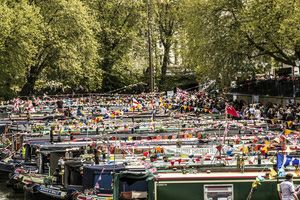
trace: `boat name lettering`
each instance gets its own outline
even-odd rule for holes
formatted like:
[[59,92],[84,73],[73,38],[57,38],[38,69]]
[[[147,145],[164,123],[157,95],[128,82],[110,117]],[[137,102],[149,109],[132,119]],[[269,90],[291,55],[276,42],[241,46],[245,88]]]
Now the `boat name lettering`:
[[217,152],[216,148],[199,148],[195,149],[189,148],[170,149],[166,149],[168,148],[165,149],[166,153],[185,154],[189,155],[190,154],[213,154]]
[[40,186],[40,191],[43,192],[56,195],[60,195],[61,193],[61,192],[49,189],[41,187]]

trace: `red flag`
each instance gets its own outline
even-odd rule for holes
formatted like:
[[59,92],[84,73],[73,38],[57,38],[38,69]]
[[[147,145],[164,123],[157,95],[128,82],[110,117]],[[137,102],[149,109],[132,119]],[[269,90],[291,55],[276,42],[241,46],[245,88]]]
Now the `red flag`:
[[256,135],[255,137],[252,141],[253,144],[256,144],[258,141],[259,139]]
[[220,145],[215,148],[220,152],[222,148],[222,146]]
[[143,152],[143,156],[147,157],[149,153],[147,152]]
[[227,105],[226,108],[226,113],[230,115],[235,117],[239,117],[239,115],[233,106]]

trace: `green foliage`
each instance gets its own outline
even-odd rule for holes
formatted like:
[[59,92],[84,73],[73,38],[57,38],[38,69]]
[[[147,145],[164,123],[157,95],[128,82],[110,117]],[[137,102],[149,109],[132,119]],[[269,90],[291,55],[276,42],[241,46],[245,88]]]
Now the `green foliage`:
[[224,79],[229,80],[233,78],[238,70],[244,73],[255,71],[254,66],[264,61],[271,63],[272,60],[291,65],[295,65],[295,60],[300,58],[299,22],[300,22],[299,14],[300,2],[292,0],[253,0],[249,1],[239,0],[218,0],[212,1],[200,0],[189,0],[185,8],[185,26],[188,36],[189,56],[190,64],[194,65],[201,77],[208,76],[215,78],[221,73]]
[[184,1],[180,0],[155,0],[155,20],[154,18],[155,23],[155,27],[158,33],[159,37],[159,41],[163,47],[163,57],[162,59],[161,70],[160,87],[163,88],[165,87],[166,75],[170,62],[171,49],[177,41],[182,21],[182,15],[181,10]]
[[[155,78],[161,89],[166,89],[175,84],[180,84],[176,73],[176,69],[170,70],[172,64],[182,67],[192,67],[197,71],[198,81],[221,77],[224,84],[235,78],[237,72],[242,72],[243,77],[256,72],[263,73],[267,67],[283,64],[295,66],[300,56],[300,2],[293,0],[135,0],[20,0],[16,1],[0,0],[0,96],[10,97],[19,93],[25,95],[54,88],[70,91],[81,86],[86,91],[108,91],[144,81],[149,78],[147,31],[150,28],[155,70]],[[171,63],[171,59],[175,54],[180,56],[180,62]],[[184,69],[179,69],[183,76],[185,71],[190,72]],[[168,76],[167,71],[173,72]]]
[[93,17],[89,14],[88,10],[80,0],[75,0],[71,2],[64,0],[52,0],[45,3],[44,1],[36,0],[32,3],[40,8],[40,12],[43,17],[44,23],[44,33],[45,41],[39,45],[39,50],[35,58],[35,62],[29,69],[26,83],[23,87],[21,93],[25,95],[32,92],[34,85],[42,73],[47,80],[56,80],[61,82],[68,87],[74,87],[80,85],[89,89],[93,89],[98,87],[100,83],[98,83],[100,76],[99,72],[96,72],[95,66],[98,58],[97,52],[98,48],[98,44],[96,39],[94,30],[98,27],[98,24]]
[[[147,12],[150,8],[147,0],[75,0],[71,1],[65,0],[22,0],[16,1],[0,0],[0,13],[1,17],[0,28],[0,68],[1,96],[9,96],[18,94],[27,95],[37,92],[43,92],[53,88],[69,92],[80,86],[86,91],[108,91],[144,81],[148,64],[147,35]],[[155,49],[159,41],[164,44],[165,50],[163,59],[157,55],[156,69],[158,76],[161,67],[161,74],[165,75],[169,63],[170,49],[174,42],[178,43],[178,39],[174,40],[174,35],[178,33],[180,15],[178,11],[182,1],[159,1],[153,0],[151,5],[152,19],[153,46]]]
[[42,17],[39,13],[39,9],[37,7],[28,5],[25,1],[20,1],[19,3],[1,0],[0,3],[0,75],[0,96],[7,97],[14,95],[24,82],[24,78],[26,74],[28,67],[35,62],[35,56],[37,53],[39,44],[44,42],[43,29],[43,21]]
[[[142,29],[144,21],[144,5],[143,1],[121,0],[104,0],[100,1],[96,0],[85,0],[85,2],[91,9],[97,20],[101,25],[97,33],[97,38],[101,46],[98,53],[100,58],[99,67],[104,72],[103,85],[103,91],[108,91],[127,85],[136,78],[138,79],[138,76],[131,77],[133,72],[139,71],[133,67],[133,59],[135,59],[137,54],[141,54],[135,48],[144,45],[142,40],[143,36]],[[133,74],[137,75],[139,74],[135,73]]]
[[[82,1],[72,1],[72,4],[68,1],[56,1],[55,4],[48,5],[41,2],[40,5],[47,19],[49,33],[46,41],[44,47],[49,49],[52,55],[49,64],[49,69],[43,71],[42,75],[46,80],[50,79],[62,83],[65,89],[81,86],[87,90],[94,91],[101,86],[102,74],[101,70],[96,70],[96,65],[98,61],[98,53],[99,45],[97,41],[95,32],[99,27],[99,25],[94,17],[89,13],[89,9],[80,2]],[[52,15],[46,14],[50,12]]]
[[52,81],[50,80],[61,82],[66,87],[73,87],[81,85],[86,88],[92,91],[98,89],[101,85],[101,70],[96,69],[96,64],[98,61],[98,51],[99,46],[94,32],[100,26],[89,12],[88,8],[83,5],[80,0],[73,0],[72,2],[65,0],[54,0],[48,1],[34,0],[28,1],[24,0],[16,1],[10,1],[0,0],[0,68],[1,96],[8,97],[15,94],[20,91],[22,95],[27,95],[33,92],[36,81],[43,82]]

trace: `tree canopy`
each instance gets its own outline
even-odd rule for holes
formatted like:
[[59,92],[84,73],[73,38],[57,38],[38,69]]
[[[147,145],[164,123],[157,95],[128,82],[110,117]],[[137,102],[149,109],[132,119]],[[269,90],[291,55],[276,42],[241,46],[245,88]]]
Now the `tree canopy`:
[[170,55],[172,47],[178,39],[178,34],[181,27],[182,17],[181,8],[184,1],[178,0],[156,0],[155,5],[156,3],[155,15],[156,27],[159,37],[159,41],[163,47],[163,56],[161,64],[161,75],[159,83],[162,88],[165,83],[166,75],[170,61]]
[[24,77],[26,76],[28,66],[35,64],[35,57],[39,50],[38,46],[44,42],[43,28],[43,19],[39,12],[38,8],[34,6],[30,6],[27,2],[22,1],[18,3],[0,0],[0,5],[0,79],[0,96],[9,96],[25,83]]
[[300,20],[299,16],[300,2],[292,0],[219,0],[212,1],[200,0],[191,0],[187,2],[186,11],[186,30],[188,34],[189,56],[192,65],[196,66],[200,74],[204,75],[217,76],[221,73],[229,78],[235,75],[237,71],[245,72],[252,71],[256,63],[260,63],[266,60],[269,62],[272,60],[277,62],[295,66],[296,60],[300,58],[300,39],[300,29],[299,24]]
[[0,58],[0,65],[2,86],[5,92],[14,90],[22,95],[27,95],[33,92],[37,81],[44,82],[51,80],[61,82],[66,86],[72,87],[80,84],[85,87],[91,90],[101,86],[101,73],[97,72],[95,68],[95,64],[98,59],[97,53],[98,45],[94,32],[98,25],[88,13],[87,8],[78,0],[70,2],[66,0],[52,0],[46,2],[37,0],[27,1],[23,0],[14,2],[8,1],[1,1],[0,11],[1,19],[0,25],[1,29]]
[[[266,66],[285,64],[292,66],[299,65],[300,53],[300,2],[293,0],[134,0],[51,0],[47,1],[39,0],[20,0],[16,1],[0,0],[0,96],[8,98],[16,94],[27,95],[55,88],[71,92],[78,88],[90,92],[106,92],[143,82],[148,83],[150,66],[148,62],[149,56],[153,57],[156,85],[161,90],[180,84],[174,76],[196,72],[197,79],[201,81],[210,78],[221,78],[225,85],[234,78],[239,71],[244,75],[257,72],[263,72]],[[148,51],[149,43],[152,50]]]
[[103,71],[102,91],[110,91],[128,84],[131,80],[128,82],[126,77],[135,74],[132,68],[133,63],[131,61],[133,57],[139,53],[138,50],[144,51],[138,46],[145,45],[143,41],[141,41],[144,21],[144,1],[120,0],[85,0],[86,4],[92,9],[96,19],[100,24],[100,26],[96,33],[97,40],[100,44],[98,55],[100,61],[97,66]]
[[[98,58],[97,56],[98,44],[94,32],[98,25],[91,15],[88,14],[88,10],[80,0],[69,1],[65,0],[52,0],[47,3],[40,0],[35,0],[30,3],[38,7],[43,18],[43,30],[44,41],[38,45],[38,52],[36,53],[34,63],[30,66],[28,68],[25,85],[22,87],[21,94],[26,95],[33,91],[36,82],[43,72],[46,78],[52,80],[60,81],[71,87],[79,84],[83,87],[93,89],[99,85],[99,73],[95,73],[95,64]],[[47,67],[50,71],[46,71]]]

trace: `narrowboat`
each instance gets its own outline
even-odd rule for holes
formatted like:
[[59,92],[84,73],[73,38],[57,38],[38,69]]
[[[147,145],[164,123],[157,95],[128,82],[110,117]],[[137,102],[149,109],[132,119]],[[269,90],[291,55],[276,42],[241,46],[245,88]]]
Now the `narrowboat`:
[[121,164],[103,165],[91,165],[83,166],[79,162],[75,162],[71,161],[65,163],[65,169],[64,174],[60,183],[56,181],[49,182],[49,184],[45,184],[45,182],[41,184],[36,184],[26,187],[26,193],[31,193],[26,196],[31,196],[31,198],[36,199],[40,197],[47,199],[77,199],[77,196],[84,196],[87,191],[95,193],[90,193],[90,195],[105,197],[112,197],[112,183],[114,173],[118,173],[125,170],[125,166]]
[[[116,200],[133,199],[156,200],[239,200],[263,200],[270,199],[279,200],[278,185],[285,179],[277,177],[270,179],[268,173],[262,172],[247,172],[243,173],[237,172],[223,172],[187,174],[179,173],[159,173],[158,175],[126,172],[122,172],[115,175],[114,180],[114,192],[113,199]],[[296,176],[294,179],[294,184],[300,184],[300,178]],[[257,182],[259,176],[259,183]]]
[[[147,172],[135,172],[125,171],[115,174],[113,185],[114,189],[113,198],[115,200],[134,199],[157,200],[211,200],[252,200],[279,199],[278,186],[284,179],[271,175],[271,171],[260,168],[260,170],[249,170],[242,172],[232,169],[219,168],[213,172],[209,170],[199,172],[199,169],[196,173],[190,172],[180,173],[171,171],[154,174]],[[300,184],[300,178],[295,174],[294,184]],[[210,170],[214,168],[206,168]]]

